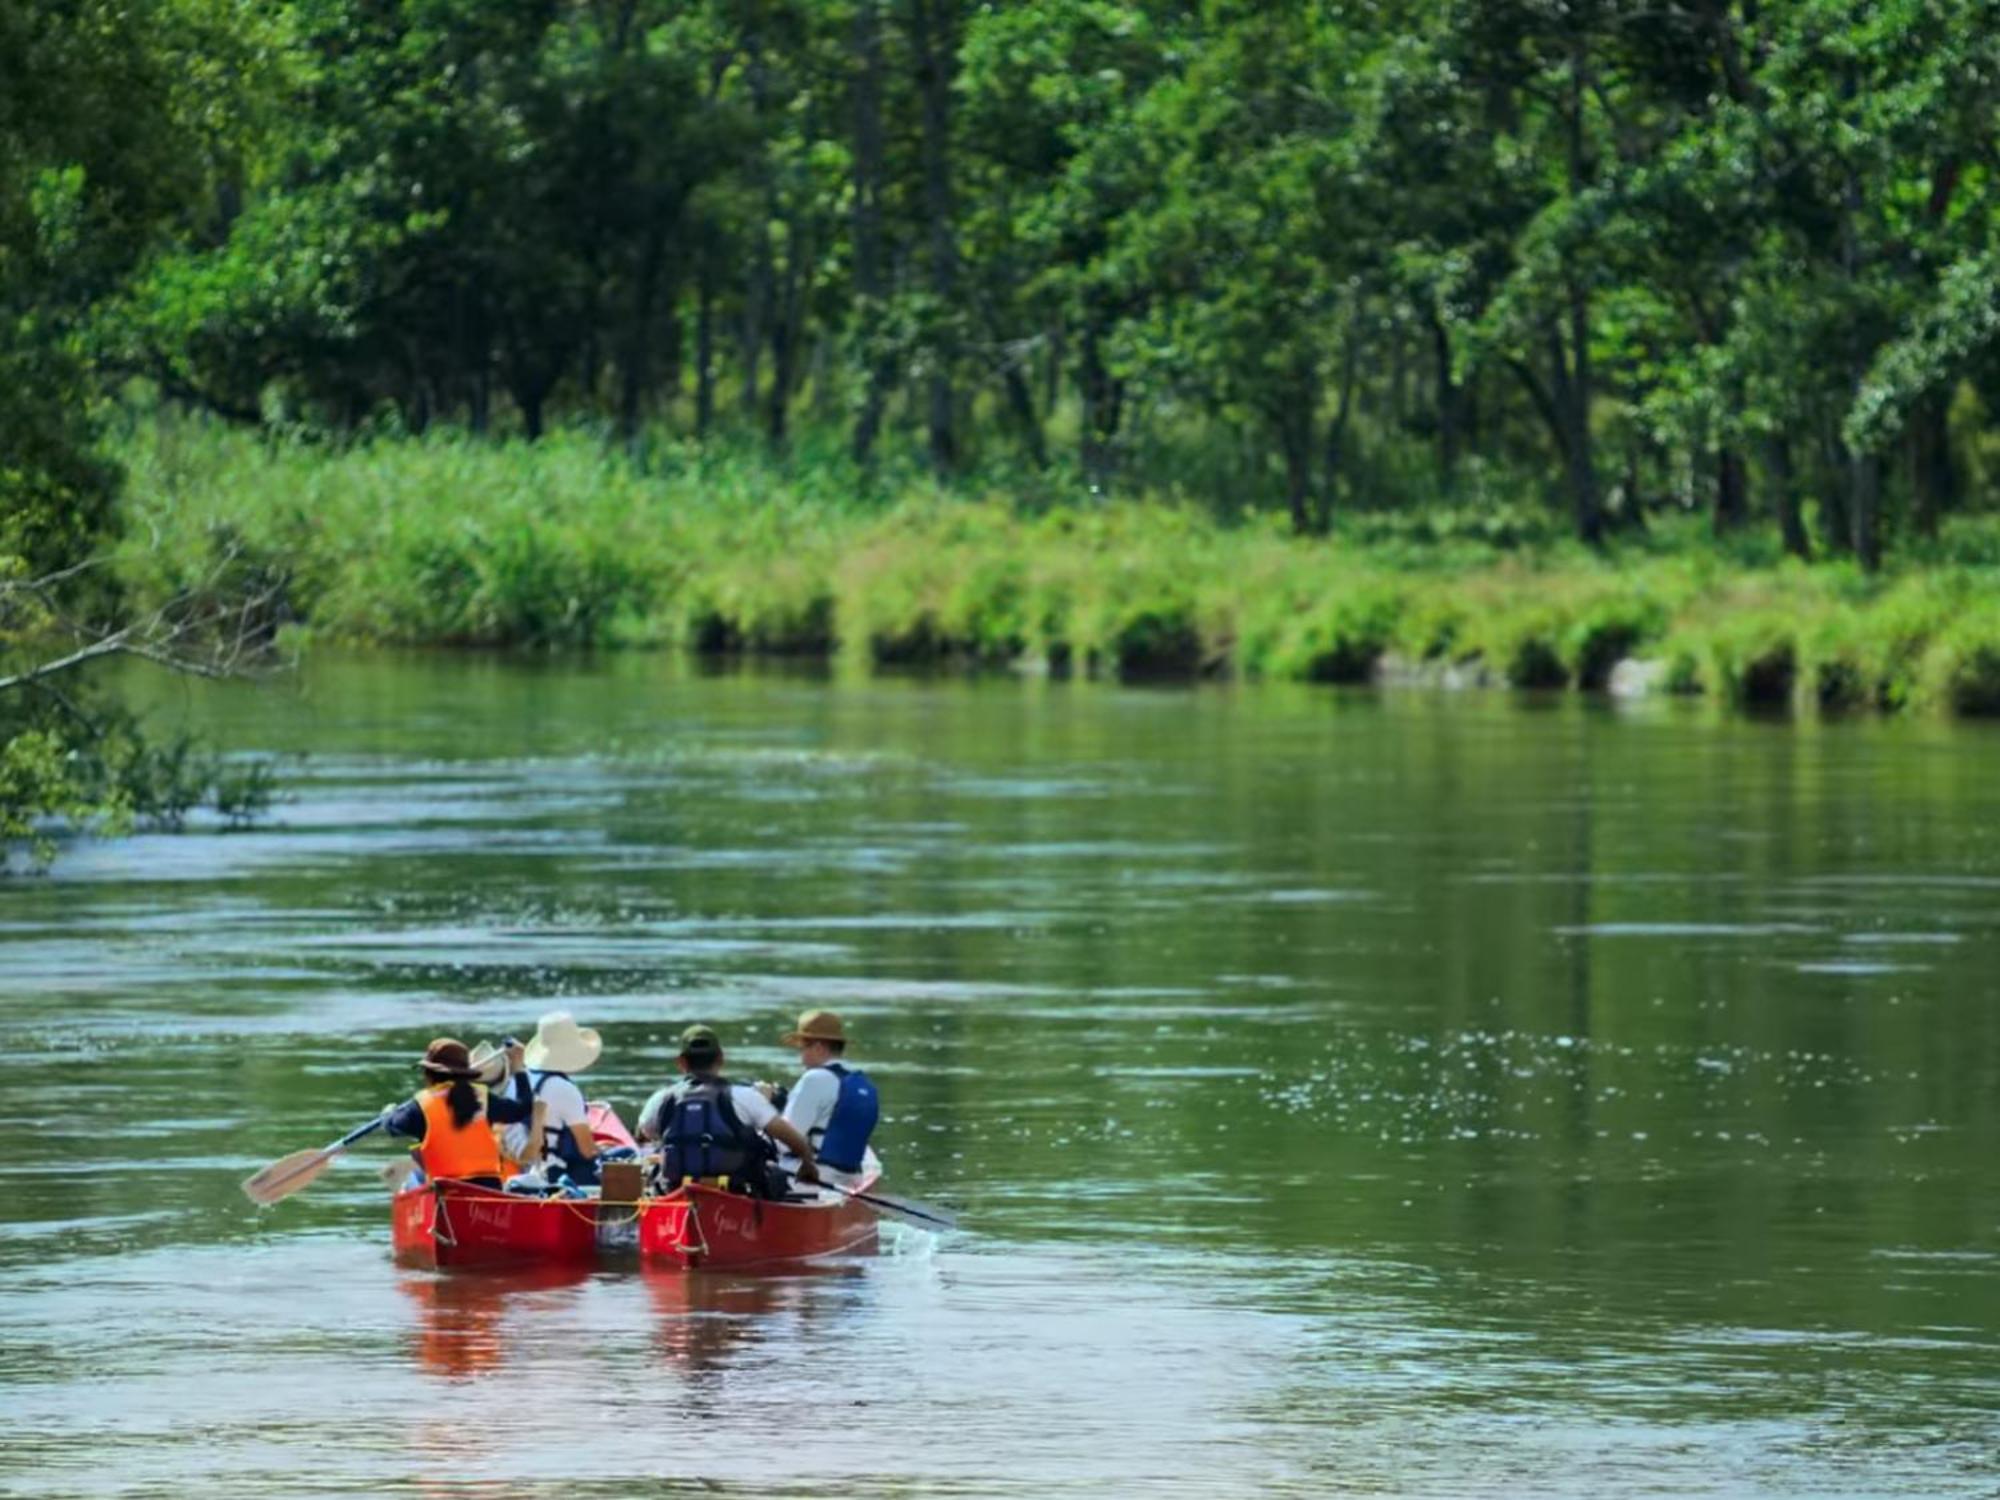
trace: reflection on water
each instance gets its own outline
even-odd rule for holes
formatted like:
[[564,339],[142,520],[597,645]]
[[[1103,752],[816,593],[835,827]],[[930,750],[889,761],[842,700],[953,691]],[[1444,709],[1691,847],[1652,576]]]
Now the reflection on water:
[[[316,664],[296,694],[174,685],[166,708],[247,747],[310,752],[274,827],[81,847],[48,878],[0,885],[0,1033],[13,1085],[0,1109],[0,1493],[72,1494],[1192,1493],[1988,1495],[2000,1428],[2000,1024],[2000,738],[1976,726],[1744,724],[1661,709],[1520,711],[1504,698],[689,676],[667,659],[628,656],[568,665],[440,658]],[[964,1208],[971,1233],[887,1235],[883,1257],[775,1279],[640,1272],[439,1275],[394,1267],[373,1147],[272,1213],[251,1211],[234,1184],[262,1161],[337,1136],[409,1086],[409,1061],[432,1034],[517,1031],[559,1002],[607,1037],[589,1092],[630,1108],[672,1071],[672,1036],[694,1018],[722,1026],[741,1077],[781,1075],[780,1030],[809,1004],[840,1008],[885,1093],[891,1186]]]
[[511,1351],[515,1375],[526,1375],[520,1364],[534,1356],[520,1344],[522,1318],[539,1307],[545,1322],[552,1319],[560,1329],[575,1299],[536,1299],[533,1294],[578,1287],[592,1275],[590,1267],[555,1265],[523,1268],[496,1268],[460,1275],[406,1270],[396,1278],[396,1285],[418,1308],[411,1344],[416,1363],[427,1372],[453,1379],[507,1371]]
[[[854,1288],[839,1296],[833,1283],[844,1280],[853,1283],[870,1274],[867,1261],[851,1259],[794,1268],[783,1275],[686,1274],[650,1268],[641,1275],[652,1310],[654,1345],[665,1365],[693,1378],[753,1346],[781,1339],[802,1355],[839,1336],[839,1325],[856,1305]],[[781,1359],[783,1350],[769,1351]]]

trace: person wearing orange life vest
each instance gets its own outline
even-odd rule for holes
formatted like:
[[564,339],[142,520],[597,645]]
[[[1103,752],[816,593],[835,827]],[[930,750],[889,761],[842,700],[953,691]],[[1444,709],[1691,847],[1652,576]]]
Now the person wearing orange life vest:
[[450,1037],[432,1041],[419,1065],[424,1082],[416,1096],[390,1113],[385,1128],[391,1134],[415,1141],[414,1154],[427,1177],[459,1179],[494,1188],[501,1187],[502,1163],[492,1126],[525,1123],[532,1118],[533,1102],[523,1086],[518,1045],[509,1052],[516,1076],[508,1094],[491,1093],[476,1081],[478,1077],[466,1044]]

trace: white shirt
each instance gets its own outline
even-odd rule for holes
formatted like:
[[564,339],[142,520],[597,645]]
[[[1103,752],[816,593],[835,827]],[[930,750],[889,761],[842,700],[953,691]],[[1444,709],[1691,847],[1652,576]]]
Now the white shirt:
[[[763,1132],[778,1115],[776,1108],[755,1088],[740,1084],[731,1084],[730,1101],[737,1118],[745,1127]],[[647,1099],[640,1113],[638,1133],[641,1139],[652,1141],[660,1139],[660,1112],[668,1095],[677,1084],[659,1089]]]
[[[825,1067],[815,1067],[804,1072],[788,1093],[784,1117],[803,1133],[817,1150],[821,1139],[833,1116],[840,1094],[840,1079]],[[796,1161],[787,1154],[785,1160],[796,1166]]]
[[[544,1146],[552,1135],[558,1138],[567,1133],[571,1125],[588,1125],[587,1105],[581,1089],[569,1078],[531,1071],[526,1074],[531,1089],[539,1087],[533,1098],[546,1106]],[[521,1160],[529,1138],[528,1124],[515,1124],[507,1127],[503,1137],[503,1148],[513,1160]]]

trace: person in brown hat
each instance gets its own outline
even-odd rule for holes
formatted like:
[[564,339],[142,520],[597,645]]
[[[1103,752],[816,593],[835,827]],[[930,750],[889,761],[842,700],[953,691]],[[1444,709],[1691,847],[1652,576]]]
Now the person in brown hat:
[[[879,1118],[879,1101],[875,1087],[865,1073],[846,1065],[844,1058],[848,1041],[841,1018],[831,1010],[815,1009],[800,1015],[797,1026],[781,1038],[782,1044],[797,1048],[803,1072],[782,1101],[784,1117],[814,1145],[821,1175],[852,1178],[864,1171],[870,1138]],[[795,1163],[781,1156],[780,1168],[792,1171]]]
[[497,1188],[501,1185],[500,1153],[491,1125],[526,1122],[532,1115],[532,1100],[517,1092],[507,1095],[489,1093],[465,1043],[443,1036],[432,1041],[418,1065],[423,1084],[416,1096],[389,1114],[385,1128],[390,1134],[416,1141],[415,1154],[429,1179],[452,1178]]

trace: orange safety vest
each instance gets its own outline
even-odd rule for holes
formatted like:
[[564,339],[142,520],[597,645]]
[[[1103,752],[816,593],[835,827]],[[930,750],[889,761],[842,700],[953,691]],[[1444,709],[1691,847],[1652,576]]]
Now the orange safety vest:
[[480,1112],[462,1127],[455,1124],[447,1099],[450,1085],[441,1085],[423,1090],[417,1097],[427,1128],[417,1152],[424,1171],[431,1179],[501,1176],[500,1151],[485,1114],[487,1090],[475,1085],[480,1101]]

